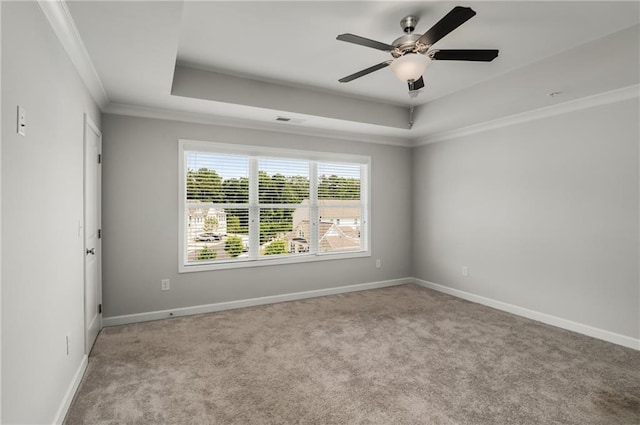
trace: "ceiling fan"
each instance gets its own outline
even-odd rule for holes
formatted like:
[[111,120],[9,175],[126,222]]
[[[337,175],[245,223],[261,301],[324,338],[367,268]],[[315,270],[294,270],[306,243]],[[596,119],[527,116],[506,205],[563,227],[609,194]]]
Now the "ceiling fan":
[[418,21],[418,17],[411,15],[402,19],[400,24],[406,34],[387,44],[348,33],[338,35],[337,40],[348,42],[388,52],[392,55],[394,59],[385,61],[340,79],[339,82],[346,83],[388,66],[400,80],[408,83],[410,94],[424,87],[423,75],[431,60],[483,61],[488,62],[496,58],[499,51],[495,49],[475,49],[457,50],[431,49],[431,46],[474,16],[476,12],[467,7],[456,6],[424,34],[414,34],[413,32]]

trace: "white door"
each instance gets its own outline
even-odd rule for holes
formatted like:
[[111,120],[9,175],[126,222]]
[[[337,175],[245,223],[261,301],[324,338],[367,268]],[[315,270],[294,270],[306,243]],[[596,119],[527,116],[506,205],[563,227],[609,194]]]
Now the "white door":
[[85,354],[89,354],[101,327],[101,222],[100,218],[101,180],[101,134],[93,122],[85,114],[84,145],[84,244],[85,265],[84,288],[85,298],[84,302],[85,320]]

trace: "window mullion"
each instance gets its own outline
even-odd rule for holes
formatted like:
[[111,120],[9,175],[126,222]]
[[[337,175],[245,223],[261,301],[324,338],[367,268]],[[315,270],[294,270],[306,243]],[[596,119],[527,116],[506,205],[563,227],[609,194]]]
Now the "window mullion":
[[310,161],[309,168],[309,180],[310,198],[309,202],[310,208],[309,214],[310,226],[310,233],[309,246],[310,254],[317,254],[318,252],[319,229],[318,194],[318,166],[317,161]]
[[361,246],[366,250],[368,250],[370,246],[370,236],[369,213],[370,215],[369,206],[369,201],[370,189],[369,176],[368,172],[370,168],[369,164],[365,165],[361,165],[361,190],[360,194],[361,210]]
[[258,158],[252,157],[249,161],[249,258],[253,259],[257,259],[259,255],[260,245],[260,220],[258,176],[259,175],[258,168]]

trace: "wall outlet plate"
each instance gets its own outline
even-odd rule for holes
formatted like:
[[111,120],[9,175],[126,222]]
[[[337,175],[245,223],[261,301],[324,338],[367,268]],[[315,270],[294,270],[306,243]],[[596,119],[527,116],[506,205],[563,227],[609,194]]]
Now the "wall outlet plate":
[[164,291],[169,291],[170,289],[170,280],[168,279],[162,279],[161,282],[161,290]]

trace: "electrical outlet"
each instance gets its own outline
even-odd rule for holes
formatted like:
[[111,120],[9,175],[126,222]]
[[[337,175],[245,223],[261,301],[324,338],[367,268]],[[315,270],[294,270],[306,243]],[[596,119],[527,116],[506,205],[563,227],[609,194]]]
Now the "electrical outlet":
[[376,264],[376,268],[381,268],[381,261],[380,259],[376,259],[375,266]]
[[170,280],[168,279],[162,279],[161,282],[161,290],[164,291],[169,291],[170,289]]
[[469,268],[467,266],[463,266],[462,269],[462,275],[465,276],[469,276]]

